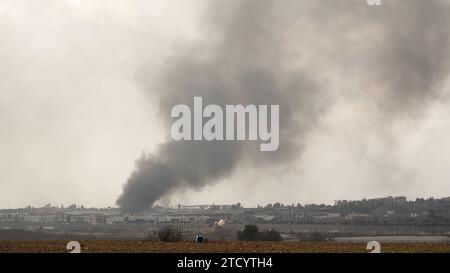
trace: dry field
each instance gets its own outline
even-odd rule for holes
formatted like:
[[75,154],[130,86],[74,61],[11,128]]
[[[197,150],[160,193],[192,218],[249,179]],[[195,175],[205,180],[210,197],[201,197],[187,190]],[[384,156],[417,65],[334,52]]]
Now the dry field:
[[[137,252],[154,252],[158,253],[165,252],[198,253],[223,252],[254,253],[339,253],[360,253],[369,252],[366,248],[366,244],[356,243],[334,243],[288,242],[209,242],[201,244],[190,242],[173,243],[140,241],[132,240],[128,241],[116,240],[86,240],[80,241],[82,252],[96,252],[105,253],[124,252],[128,253]],[[66,247],[67,241],[62,241],[0,241],[0,252],[4,252],[26,253],[67,252]],[[383,243],[381,247],[382,252],[387,253],[450,253],[450,244],[446,243]]]

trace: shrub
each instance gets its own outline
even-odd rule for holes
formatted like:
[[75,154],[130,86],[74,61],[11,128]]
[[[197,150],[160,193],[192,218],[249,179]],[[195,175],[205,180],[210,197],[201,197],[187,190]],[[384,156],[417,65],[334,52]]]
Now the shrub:
[[326,236],[326,235],[319,232],[315,232],[313,233],[309,236],[309,240],[313,242],[322,242],[329,241],[330,239],[330,238]]
[[174,226],[168,226],[158,231],[158,237],[159,241],[166,242],[178,242],[185,241],[185,237],[181,229]]
[[268,230],[261,232],[258,231],[258,227],[254,225],[246,225],[242,231],[238,231],[237,234],[237,239],[240,241],[282,241],[282,237],[281,237],[280,233],[272,229],[273,230]]
[[244,229],[242,231],[238,231],[237,234],[237,239],[240,241],[254,241],[258,240],[258,227],[254,225],[245,225]]
[[280,233],[275,230],[271,229],[272,230],[267,230],[261,233],[261,241],[281,241],[283,240],[280,234]]

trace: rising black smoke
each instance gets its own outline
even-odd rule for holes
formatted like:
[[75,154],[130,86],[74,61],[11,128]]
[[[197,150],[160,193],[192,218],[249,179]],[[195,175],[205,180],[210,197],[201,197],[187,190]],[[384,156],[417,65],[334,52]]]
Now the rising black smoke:
[[[354,77],[354,82],[369,85],[357,96],[375,104],[379,112],[391,120],[419,115],[427,104],[440,96],[440,86],[449,72],[449,36],[450,16],[448,1],[430,0],[391,1],[385,0],[383,7],[369,7],[364,0],[320,1],[288,1],[249,0],[245,1],[213,1],[208,12],[209,16],[205,21],[205,33],[214,33],[211,43],[194,47],[187,45],[188,50],[169,59],[164,66],[156,87],[147,82],[145,69],[139,73],[141,84],[157,94],[162,116],[170,126],[170,109],[179,103],[191,105],[194,96],[202,96],[207,104],[280,104],[280,148],[275,153],[259,152],[254,145],[240,142],[168,141],[160,146],[155,155],[145,155],[136,162],[136,168],[129,178],[117,203],[124,211],[137,211],[147,209],[162,197],[182,188],[200,188],[232,173],[235,167],[245,159],[276,169],[280,165],[287,166],[295,156],[301,155],[304,137],[314,129],[322,114],[333,102],[336,96],[331,83],[323,78],[340,76]],[[371,41],[361,39],[368,32],[374,35]],[[307,56],[312,51],[318,56]],[[338,95],[346,97],[345,92]]]

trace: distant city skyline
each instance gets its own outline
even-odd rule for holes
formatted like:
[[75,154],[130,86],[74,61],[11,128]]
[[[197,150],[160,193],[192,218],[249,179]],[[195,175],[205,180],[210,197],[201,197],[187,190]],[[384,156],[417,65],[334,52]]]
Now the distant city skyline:
[[[279,201],[264,203],[254,205],[246,206],[243,202],[229,203],[193,203],[185,204],[179,203],[169,204],[165,206],[160,204],[156,204],[155,207],[173,208],[174,209],[181,207],[200,207],[208,206],[213,207],[230,206],[234,206],[239,204],[242,208],[250,208],[265,207],[269,205],[273,205],[278,204],[288,207],[294,205],[294,206],[301,205],[301,206],[314,205],[320,206],[321,205],[332,206],[342,202],[353,202],[370,201],[386,199],[392,198],[394,200],[400,198],[405,198],[405,201],[412,202],[419,200],[450,200],[450,196],[436,197],[431,196],[427,197],[423,197],[409,198],[405,196],[384,196],[382,197],[365,198],[357,199],[341,199],[335,200],[331,203],[313,203],[315,202],[309,203],[294,202],[286,203]],[[99,206],[87,206],[81,203],[61,204],[46,203],[40,207],[40,205],[36,206],[29,205],[22,207],[0,207],[0,210],[11,209],[41,208],[69,208],[73,206],[77,208],[94,209],[105,209],[109,208],[116,209],[121,209],[117,206],[107,206],[103,207]]]

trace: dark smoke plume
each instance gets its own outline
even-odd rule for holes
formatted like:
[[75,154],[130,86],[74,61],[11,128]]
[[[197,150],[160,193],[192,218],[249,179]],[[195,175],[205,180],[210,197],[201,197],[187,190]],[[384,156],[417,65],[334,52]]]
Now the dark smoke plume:
[[[129,178],[117,203],[124,211],[136,211],[148,209],[159,199],[182,188],[200,188],[232,173],[235,167],[245,159],[275,169],[280,165],[286,166],[294,158],[301,155],[304,139],[315,127],[321,116],[339,95],[347,99],[355,98],[355,94],[335,93],[332,85],[323,77],[353,76],[355,83],[362,82],[369,85],[367,90],[362,89],[357,97],[375,104],[380,113],[391,120],[419,115],[427,104],[440,97],[439,87],[449,72],[449,39],[450,15],[448,2],[436,0],[383,1],[383,7],[369,7],[364,0],[320,1],[284,1],[249,0],[245,1],[214,1],[208,11],[210,15],[204,22],[208,25],[204,33],[214,33],[211,44],[193,47],[187,45],[188,51],[170,58],[164,66],[156,87],[146,79],[146,70],[140,71],[140,83],[151,92],[155,92],[159,100],[161,115],[171,126],[170,111],[175,104],[192,105],[193,96],[203,96],[205,104],[280,104],[280,148],[275,152],[259,152],[255,144],[241,142],[169,141],[159,147],[156,155],[145,155],[136,162],[136,168]],[[367,32],[373,32],[373,42],[357,39]],[[317,56],[305,56],[301,53],[316,52]],[[293,46],[300,50],[295,55],[291,50]]]

